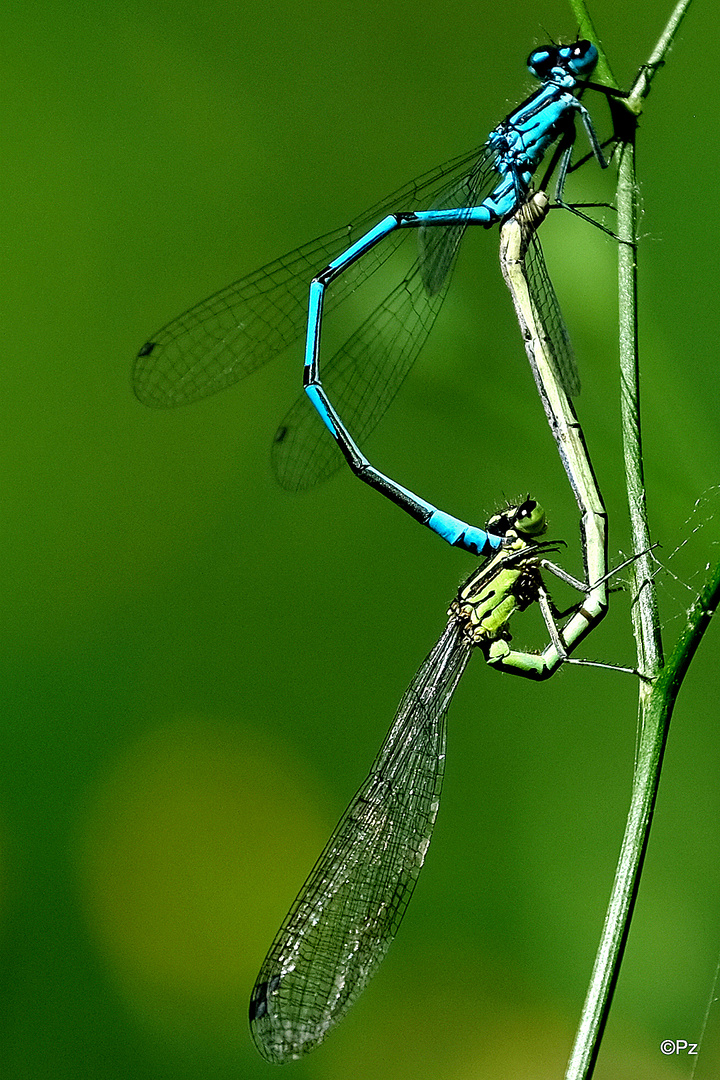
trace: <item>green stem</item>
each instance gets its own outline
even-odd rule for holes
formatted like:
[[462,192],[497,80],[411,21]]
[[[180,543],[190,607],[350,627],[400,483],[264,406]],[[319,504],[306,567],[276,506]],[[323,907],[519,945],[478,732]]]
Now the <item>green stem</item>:
[[631,803],[614,883],[588,993],[565,1080],[588,1080],[592,1075],[619,971],[622,954],[628,934],[655,805],[669,726],[676,699],[689,665],[710,622],[720,598],[720,563],[718,563],[700,595],[688,614],[688,623],[668,662],[645,699],[644,720],[633,783]]
[[594,80],[617,89],[618,85],[610,68],[609,61],[600,41],[585,0],[569,0],[569,4],[574,16],[578,29],[578,37],[592,41],[598,49],[599,56],[597,66],[593,75]]
[[651,544],[647,510],[642,450],[640,407],[640,379],[637,328],[637,249],[636,238],[637,208],[635,166],[635,118],[629,115],[626,136],[621,148],[618,177],[618,233],[620,240],[618,251],[619,329],[622,431],[629,513],[632,537],[632,551],[641,553],[634,564],[635,602],[632,609],[633,627],[637,645],[639,670],[649,679],[655,678],[663,664],[662,643],[652,562],[648,550]]
[[[642,554],[635,564],[636,601],[633,607],[633,625],[638,651],[638,667],[645,677],[641,683],[639,706],[640,732],[629,811],[617,869],[596,958],[565,1080],[591,1080],[619,973],[630,926],[652,820],[671,715],[684,674],[713,613],[720,591],[720,564],[690,613],[688,627],[665,668],[656,596],[649,554]],[[646,552],[650,545],[643,467],[640,415],[639,357],[637,338],[637,207],[635,167],[635,142],[636,120],[653,78],[663,61],[691,0],[679,0],[648,63],[640,71],[627,100],[610,100],[620,144],[618,189],[620,363],[622,426],[629,510],[634,552]],[[570,0],[574,10],[584,6],[583,0]]]
[[[648,551],[651,542],[647,511],[642,452],[640,409],[640,389],[637,302],[637,191],[635,161],[635,138],[638,116],[654,75],[662,65],[691,0],[679,0],[648,62],[641,67],[628,99],[612,103],[614,119],[621,139],[617,191],[619,250],[619,330],[622,428],[629,512],[634,553],[643,552],[634,565],[636,602],[633,606],[633,627],[637,645],[639,670],[649,679],[655,678],[663,665],[662,642],[653,569]],[[640,707],[642,728],[644,694],[641,686]]]
[[652,80],[659,69],[664,64],[666,56],[682,21],[690,5],[691,0],[678,0],[669,20],[658,42],[654,51],[645,66],[641,68],[627,101],[628,108],[638,114],[641,110],[641,102],[649,93]]

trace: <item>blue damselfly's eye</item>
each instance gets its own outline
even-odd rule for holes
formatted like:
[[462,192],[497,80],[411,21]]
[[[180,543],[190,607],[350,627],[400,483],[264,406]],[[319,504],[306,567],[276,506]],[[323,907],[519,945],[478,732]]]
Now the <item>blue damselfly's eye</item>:
[[598,58],[598,51],[594,44],[586,40],[580,40],[569,46],[564,47],[559,50],[559,59],[561,65],[574,74],[579,75],[589,74],[597,64]]
[[531,73],[541,81],[547,77],[552,69],[557,65],[558,57],[558,51],[556,47],[547,46],[542,48],[534,50],[529,56],[527,60],[527,66]]

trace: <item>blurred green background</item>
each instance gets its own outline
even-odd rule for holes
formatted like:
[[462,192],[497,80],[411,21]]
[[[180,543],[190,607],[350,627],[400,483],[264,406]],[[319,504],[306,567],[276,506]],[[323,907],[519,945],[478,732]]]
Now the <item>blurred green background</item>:
[[[473,146],[532,88],[523,63],[534,43],[575,34],[574,19],[561,1],[455,4],[203,0],[25,4],[7,0],[0,15],[4,386],[2,397],[3,516],[0,765],[0,1072],[4,1078],[257,1078],[274,1075],[251,1046],[245,1012],[253,979],[280,920],[379,745],[404,689],[444,624],[445,606],[474,561],[442,544],[346,473],[306,496],[289,496],[273,483],[267,451],[276,425],[300,388],[299,350],[231,391],[184,410],[150,412],[132,397],[128,372],[135,352],[153,330],[208,293],[346,219],[422,171]],[[628,805],[634,741],[635,682],[607,671],[568,669],[542,687],[496,675],[474,658],[451,707],[446,788],[432,849],[405,924],[378,978],[323,1048],[286,1072],[299,1078],[555,1078],[562,1074],[593,960]],[[714,64],[696,62],[719,17],[698,5],[653,88],[640,134],[642,333],[647,484],[654,533],[675,576],[661,575],[663,615],[671,643],[706,560],[718,557],[717,217],[714,206],[718,101]],[[373,461],[450,512],[480,523],[507,498],[531,492],[548,507],[553,534],[569,541],[567,565],[579,571],[578,516],[532,384],[497,262],[496,233],[471,237],[435,335],[369,449]],[[661,1039],[699,1039],[720,945],[720,843],[718,835],[718,627],[705,638],[676,710],[637,917],[596,1077],[611,1080],[689,1076],[693,1058],[661,1056]],[[568,215],[554,214],[543,232],[546,253],[582,367],[583,391],[578,408],[611,517],[611,559],[628,549],[619,422],[613,242]],[[648,55],[670,5],[596,0],[593,14],[621,85]],[[610,616],[586,645],[591,657],[632,663],[628,594],[618,593]],[[569,186],[574,200],[603,197],[609,181],[590,165]],[[720,1076],[709,1042],[720,1018],[713,1012],[696,1077]],[[515,625],[516,642],[541,644],[533,618]],[[593,100],[598,127],[609,135],[607,108]]]

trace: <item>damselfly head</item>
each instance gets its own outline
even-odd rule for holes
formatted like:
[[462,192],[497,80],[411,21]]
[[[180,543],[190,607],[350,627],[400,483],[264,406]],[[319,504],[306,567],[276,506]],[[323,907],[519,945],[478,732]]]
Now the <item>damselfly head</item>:
[[487,531],[496,535],[505,536],[512,532],[527,537],[534,537],[542,535],[547,530],[547,524],[545,512],[541,505],[529,497],[519,505],[510,505],[504,510],[490,518],[487,524]]
[[598,51],[594,44],[586,40],[579,40],[570,45],[562,46],[547,46],[534,50],[528,58],[527,65],[531,73],[540,81],[548,80],[555,72],[559,75],[584,76],[591,73],[598,61]]

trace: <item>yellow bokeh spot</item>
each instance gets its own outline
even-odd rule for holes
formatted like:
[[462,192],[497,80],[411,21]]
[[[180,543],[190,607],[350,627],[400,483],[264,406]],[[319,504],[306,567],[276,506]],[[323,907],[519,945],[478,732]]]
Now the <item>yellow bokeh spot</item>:
[[246,1005],[255,976],[280,920],[326,839],[328,824],[314,808],[313,783],[301,766],[256,733],[202,722],[184,722],[153,730],[133,745],[89,800],[78,848],[83,903],[93,938],[129,1004],[156,1028],[203,1031],[213,1038],[245,1031]]

